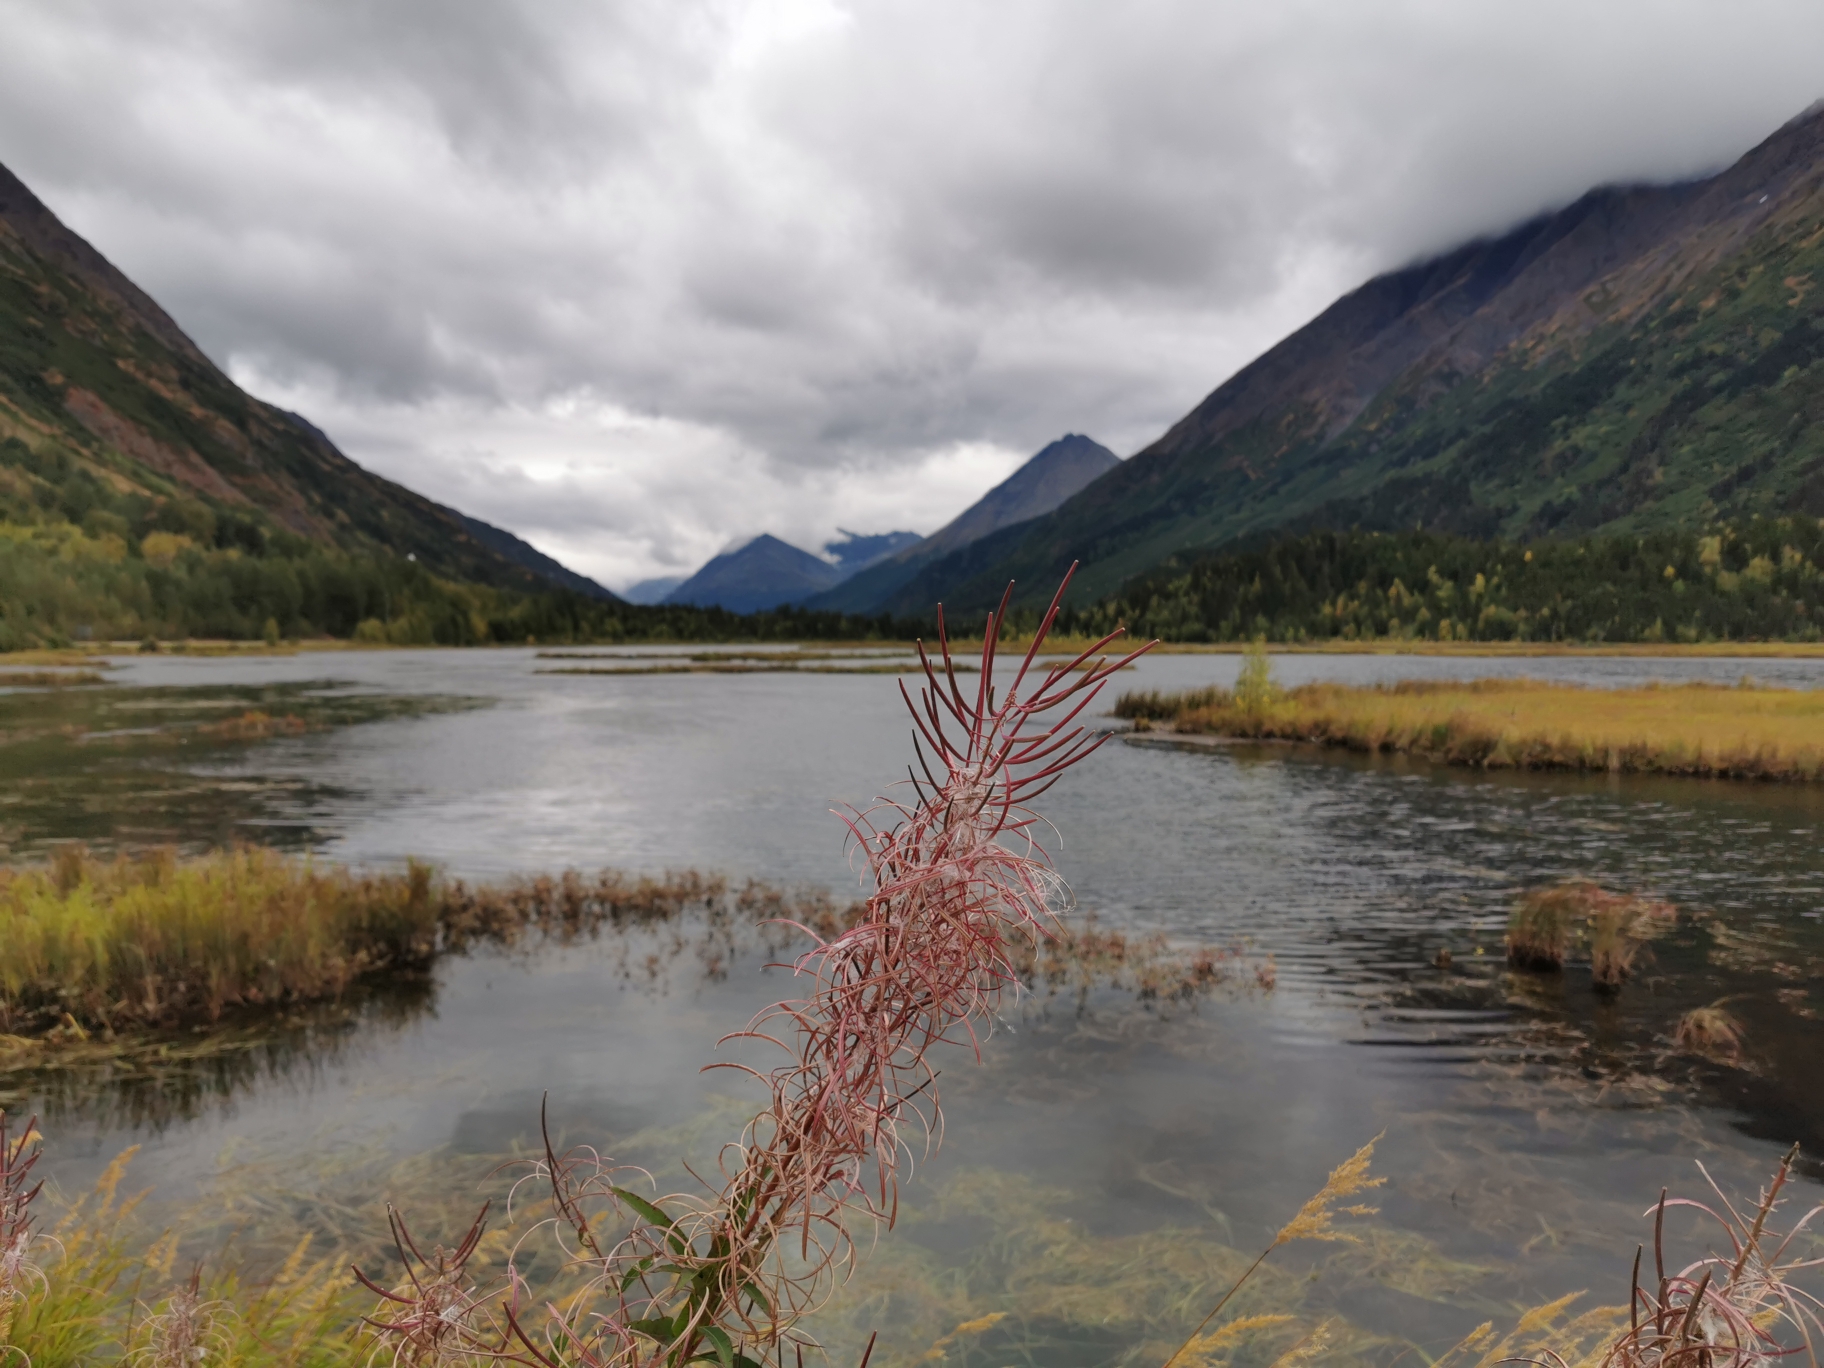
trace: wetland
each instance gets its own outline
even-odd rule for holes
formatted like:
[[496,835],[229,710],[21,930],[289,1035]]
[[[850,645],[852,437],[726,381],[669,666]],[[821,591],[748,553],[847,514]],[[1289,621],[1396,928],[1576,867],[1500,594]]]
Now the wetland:
[[[1185,948],[1215,947],[1237,969],[1196,994],[1145,992],[1132,973],[1032,978],[1033,992],[1004,1008],[977,1064],[966,1052],[943,1062],[944,1145],[919,1159],[900,1218],[815,1326],[837,1363],[854,1362],[872,1331],[878,1363],[1161,1363],[1240,1268],[1367,1139],[1381,1133],[1374,1170],[1386,1179],[1357,1243],[1290,1250],[1250,1287],[1238,1310],[1327,1325],[1328,1361],[1390,1363],[1581,1288],[1588,1306],[1626,1299],[1627,1263],[1667,1185],[1697,1187],[1696,1159],[1733,1190],[1752,1194],[1793,1142],[1803,1146],[1796,1183],[1806,1205],[1824,1195],[1824,797],[1813,788],[1630,774],[1463,770],[1411,756],[1241,743],[1212,749],[1158,733],[1115,738],[1039,804],[1058,833],[1056,864],[1075,891],[1074,925]],[[122,659],[85,688],[19,687],[0,694],[0,834],[14,865],[49,861],[80,840],[100,860],[169,846],[181,858],[243,842],[381,877],[425,861],[441,879],[504,886],[570,868],[663,877],[688,871],[840,908],[858,895],[831,807],[867,804],[912,755],[894,682],[821,651],[805,668],[680,673],[617,651],[613,675],[555,674],[535,650]],[[231,1013],[212,1031],[184,1025],[130,1051],[0,1058],[0,1102],[11,1114],[42,1113],[51,1134],[40,1171],[64,1199],[86,1191],[131,1149],[128,1186],[150,1190],[137,1219],[178,1232],[186,1257],[282,1265],[304,1234],[315,1257],[384,1261],[386,1202],[412,1213],[414,1231],[453,1245],[483,1197],[500,1195],[501,1165],[536,1151],[541,1102],[562,1138],[609,1150],[664,1177],[713,1154],[753,1108],[737,1078],[699,1072],[722,1036],[795,987],[756,917],[710,904],[592,934],[478,942],[408,975],[374,976],[272,1015]],[[1585,965],[1531,974],[1503,955],[1509,910],[1526,891],[1573,878],[1670,903],[1676,912],[1619,992],[1598,992]],[[1276,659],[1284,683],[1535,676],[1597,688],[1732,682],[1748,670],[1795,690],[1824,684],[1824,660],[1326,657]],[[1175,692],[1234,681],[1228,656],[1146,658],[1112,685]],[[1737,1058],[1682,1048],[1680,1018],[1720,1000],[1744,1027]],[[1232,1348],[1234,1362],[1268,1362],[1291,1341],[1264,1333]],[[869,652],[852,664],[871,671],[902,662]]]

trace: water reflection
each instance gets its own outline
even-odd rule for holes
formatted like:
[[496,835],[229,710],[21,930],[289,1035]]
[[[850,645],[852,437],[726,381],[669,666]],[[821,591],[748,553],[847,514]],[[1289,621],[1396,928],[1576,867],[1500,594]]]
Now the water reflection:
[[[485,706],[486,699],[363,691],[329,680],[259,684],[224,679],[199,687],[0,690],[0,858],[27,859],[42,855],[47,844],[76,839],[103,851],[169,844],[191,851],[250,838],[289,849],[310,848],[322,839],[307,815],[347,800],[353,795],[309,772],[309,757],[321,754],[333,734],[354,726],[440,715]],[[293,753],[306,761],[298,773],[220,772],[254,746],[270,757]]]
[[[1154,1291],[1122,1281],[1138,1310],[1097,1330],[1088,1268],[1148,1268],[1153,1285],[1193,1295],[1234,1250],[1257,1248],[1354,1146],[1383,1128],[1384,1213],[1347,1274],[1310,1283],[1295,1260],[1274,1293],[1347,1318],[1368,1360],[1374,1335],[1438,1346],[1462,1326],[1582,1285],[1621,1288],[1643,1208],[1699,1156],[1723,1179],[1752,1189],[1792,1140],[1824,1155],[1817,1061],[1824,1042],[1824,791],[1809,787],[1476,772],[1282,747],[1199,747],[1155,739],[1109,745],[1047,799],[1062,870],[1104,922],[1274,955],[1279,989],[1167,1012],[1105,997],[1039,1000],[1009,1013],[982,1058],[945,1065],[948,1140],[912,1188],[906,1223],[876,1253],[896,1299],[847,1301],[831,1313],[835,1344],[877,1328],[926,1345],[1003,1296],[1024,1309],[993,1335],[952,1346],[960,1362],[1112,1362],[1135,1351]],[[909,754],[891,682],[867,677],[537,677],[531,653],[400,653],[336,660],[348,696],[404,700],[451,693],[496,700],[488,710],[381,716],[362,726],[188,751],[87,749],[45,733],[0,745],[7,776],[52,786],[6,811],[20,849],[62,835],[131,841],[142,826],[197,844],[272,821],[283,840],[368,864],[426,855],[467,876],[565,867],[699,868],[847,891],[852,886],[829,805],[867,799]],[[127,1143],[146,1141],[138,1177],[183,1200],[229,1191],[262,1222],[318,1221],[325,1237],[354,1242],[389,1191],[480,1192],[495,1165],[528,1141],[543,1093],[572,1133],[659,1161],[679,1135],[713,1148],[753,1103],[696,1074],[717,1037],[790,986],[758,951],[729,957],[724,980],[628,978],[643,957],[603,944],[513,958],[484,954],[445,963],[419,997],[298,1026],[233,1060],[85,1080],[11,1075],[12,1096],[58,1107],[57,1177],[78,1184]],[[1672,900],[1681,916],[1617,997],[1594,993],[1585,967],[1552,976],[1510,974],[1501,960],[1502,927],[1519,890],[1571,876]],[[1294,657],[1279,662],[1282,677],[1524,673],[1625,682],[1670,670],[1730,680],[1746,670],[1815,685],[1824,662],[1457,661]],[[232,662],[233,684],[206,662],[156,660],[134,670],[161,698],[301,698],[323,661]],[[1677,1053],[1671,1035],[1684,1010],[1722,998],[1748,1027],[1743,1068]],[[1137,686],[1172,688],[1221,678],[1232,659],[1171,656],[1145,665]]]

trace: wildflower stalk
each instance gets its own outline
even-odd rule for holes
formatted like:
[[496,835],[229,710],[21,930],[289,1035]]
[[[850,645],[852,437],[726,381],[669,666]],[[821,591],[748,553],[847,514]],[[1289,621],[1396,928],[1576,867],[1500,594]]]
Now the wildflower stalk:
[[[551,1305],[541,1333],[509,1305],[502,1314],[518,1361],[556,1368],[679,1368],[697,1361],[746,1368],[809,1342],[793,1329],[854,1267],[856,1224],[892,1226],[897,1213],[899,1168],[920,1131],[927,1150],[942,1136],[933,1048],[956,1043],[974,1049],[1003,992],[1020,986],[1018,950],[1048,937],[1065,890],[1038,839],[1030,802],[1108,738],[1078,722],[1107,679],[1142,652],[1111,661],[1103,652],[1119,630],[1060,664],[1036,664],[1070,581],[1067,573],[1005,689],[995,682],[996,659],[1013,587],[985,624],[979,670],[965,688],[940,607],[936,657],[918,646],[925,681],[917,696],[900,686],[916,728],[908,798],[842,814],[873,890],[855,924],[817,943],[792,966],[809,988],[802,998],[776,1004],[729,1038],[783,1051],[787,1061],[769,1070],[723,1061],[762,1084],[771,1100],[721,1153],[721,1182],[703,1193],[642,1197],[629,1186],[635,1176],[589,1148],[558,1155],[549,1141],[534,1174],[549,1184],[555,1212],[552,1225],[575,1265],[592,1270],[595,1296]],[[383,1336],[404,1330],[375,1321]]]
[[43,1189],[42,1181],[32,1184],[29,1177],[40,1156],[36,1118],[30,1118],[17,1136],[9,1138],[5,1111],[0,1108],[0,1364],[9,1356],[11,1330],[33,1292],[43,1290],[48,1280],[34,1258],[34,1247],[40,1238],[33,1231],[32,1205]]
[[[1203,1332],[1274,1251],[1285,1244],[1302,1239],[1329,1242],[1354,1242],[1357,1237],[1334,1226],[1335,1215],[1372,1215],[1376,1209],[1360,1204],[1338,1207],[1340,1201],[1382,1184],[1385,1180],[1368,1176],[1373,1152],[1382,1136],[1377,1136],[1331,1172],[1324,1186],[1310,1198],[1250,1264],[1173,1354],[1166,1360],[1162,1368],[1171,1368],[1193,1347],[1212,1348],[1213,1340],[1204,1340]],[[1287,1353],[1295,1352],[1324,1332],[1322,1325]]]

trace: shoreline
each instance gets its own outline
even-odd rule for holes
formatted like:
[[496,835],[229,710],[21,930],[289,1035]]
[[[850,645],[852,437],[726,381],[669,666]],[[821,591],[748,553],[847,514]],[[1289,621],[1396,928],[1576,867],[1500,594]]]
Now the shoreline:
[[[917,642],[880,639],[837,642],[822,640],[755,642],[743,639],[699,641],[659,640],[600,642],[562,642],[490,643],[467,646],[373,643],[328,639],[280,643],[202,639],[161,644],[157,652],[142,651],[136,642],[100,642],[0,653],[0,672],[44,666],[65,667],[89,666],[122,657],[253,658],[388,651],[470,651],[620,649],[690,653],[720,648],[787,655],[800,651],[916,651]],[[1404,656],[1417,658],[1522,659],[1533,658],[1824,659],[1824,642],[1738,641],[1696,643],[1621,643],[1374,641],[1335,640],[1315,643],[1265,643],[1270,654],[1294,656]],[[1149,654],[1231,656],[1246,654],[1251,642],[1157,642]],[[1074,655],[1091,642],[1048,645],[1039,658]],[[1002,643],[1000,655],[1022,651],[1029,642],[1020,638]],[[953,639],[953,651],[979,650],[980,640]]]
[[1625,774],[1806,784],[1824,781],[1824,699],[1816,691],[1707,684],[1603,690],[1527,679],[1472,681],[1409,682],[1388,686],[1305,685],[1246,703],[1227,690],[1209,689],[1174,694],[1128,693],[1118,700],[1115,715],[1133,721],[1128,735],[1210,744],[1272,742],[1311,745],[1371,755],[1398,754],[1462,768],[1590,774]]

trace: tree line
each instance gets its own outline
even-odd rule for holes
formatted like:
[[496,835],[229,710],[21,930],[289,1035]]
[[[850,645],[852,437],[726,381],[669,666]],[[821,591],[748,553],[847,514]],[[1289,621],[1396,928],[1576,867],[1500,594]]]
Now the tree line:
[[635,606],[562,588],[533,592],[449,580],[400,555],[325,546],[276,526],[265,517],[182,496],[154,497],[115,489],[78,462],[9,437],[0,443],[0,651],[57,646],[80,640],[350,638],[398,644],[462,645],[537,642],[852,640],[907,638],[924,630],[921,623],[791,608],[748,615],[684,605]]
[[1522,542],[1478,539],[1428,532],[1320,531],[1214,554],[1174,557],[1102,601],[1071,613],[1065,626],[1076,633],[1098,633],[1119,624],[1139,635],[1179,642],[1226,642],[1264,637],[1279,642],[1386,640],[1586,642],[1691,642],[1819,639],[1824,620],[1824,522],[1807,517],[1761,519],[1694,532],[1677,531]]

